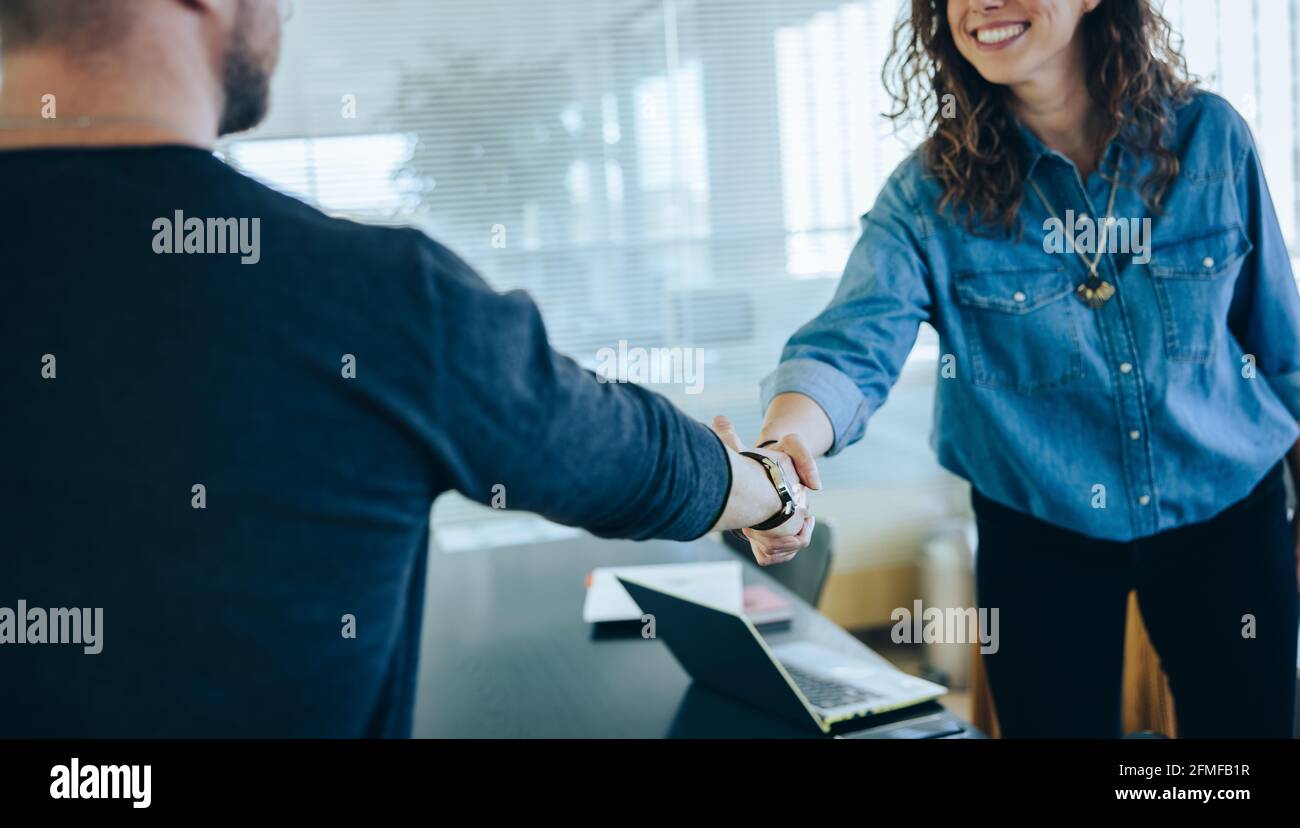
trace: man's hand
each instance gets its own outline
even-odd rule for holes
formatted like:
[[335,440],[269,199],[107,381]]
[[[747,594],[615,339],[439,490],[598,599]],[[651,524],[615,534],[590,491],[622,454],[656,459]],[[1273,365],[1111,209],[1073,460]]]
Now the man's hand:
[[720,416],[714,418],[713,429],[725,445],[733,451],[752,451],[770,458],[780,464],[786,484],[797,507],[790,519],[775,528],[761,532],[749,529],[743,530],[760,567],[790,561],[802,549],[809,546],[816,520],[807,510],[807,494],[805,473],[810,473],[819,489],[820,484],[815,465],[805,450],[801,456],[807,460],[801,471],[791,454],[771,447],[760,449],[746,449],[728,418]]

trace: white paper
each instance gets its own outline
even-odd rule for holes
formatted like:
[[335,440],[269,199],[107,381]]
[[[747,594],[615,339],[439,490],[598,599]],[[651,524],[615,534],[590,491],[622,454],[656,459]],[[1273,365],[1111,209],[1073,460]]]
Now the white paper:
[[653,588],[736,614],[743,612],[743,576],[740,561],[726,561],[618,567],[604,567],[593,569],[583,608],[583,620],[587,623],[640,620],[642,611],[615,577],[621,576]]

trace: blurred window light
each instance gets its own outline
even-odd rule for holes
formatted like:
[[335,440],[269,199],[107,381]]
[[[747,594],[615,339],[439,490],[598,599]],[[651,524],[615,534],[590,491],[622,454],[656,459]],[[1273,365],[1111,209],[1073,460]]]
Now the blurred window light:
[[369,135],[232,141],[222,150],[228,162],[245,173],[282,192],[293,195],[330,213],[350,215],[373,220],[405,214],[416,203],[409,182],[404,182],[401,174],[405,164],[410,161],[417,136],[410,134]]

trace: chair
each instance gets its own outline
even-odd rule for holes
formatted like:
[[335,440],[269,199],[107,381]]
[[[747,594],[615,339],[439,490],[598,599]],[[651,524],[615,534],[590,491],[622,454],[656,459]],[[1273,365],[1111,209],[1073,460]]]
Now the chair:
[[[1146,631],[1138,606],[1136,592],[1129,594],[1123,665],[1122,724],[1124,733],[1153,732],[1173,738],[1177,735],[1173,700],[1168,681],[1159,664],[1159,659]],[[974,662],[971,675],[972,723],[990,737],[1000,737],[995,708],[977,643],[972,648]]]
[[[832,529],[823,521],[819,520],[815,525],[809,546],[797,554],[793,560],[785,563],[762,568],[762,570],[812,606],[817,607],[830,571],[832,562]],[[722,537],[725,544],[748,562],[757,567],[748,540],[739,538],[728,532],[723,532]]]

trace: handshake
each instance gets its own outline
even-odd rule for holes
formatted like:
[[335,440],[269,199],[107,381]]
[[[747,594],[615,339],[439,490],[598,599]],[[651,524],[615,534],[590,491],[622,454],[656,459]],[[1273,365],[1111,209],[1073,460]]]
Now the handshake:
[[[730,451],[733,471],[733,488],[723,518],[715,528],[736,530],[740,527],[748,540],[757,563],[762,566],[788,562],[811,542],[815,519],[808,509],[807,490],[820,490],[821,484],[813,453],[798,434],[788,434],[776,440],[766,440],[758,447],[746,450],[728,417],[716,416],[712,424],[713,430]],[[768,471],[768,466],[753,454],[771,460],[779,470],[775,475]],[[788,497],[781,497],[780,488],[785,488]],[[783,512],[789,515],[784,521],[779,520]]]

